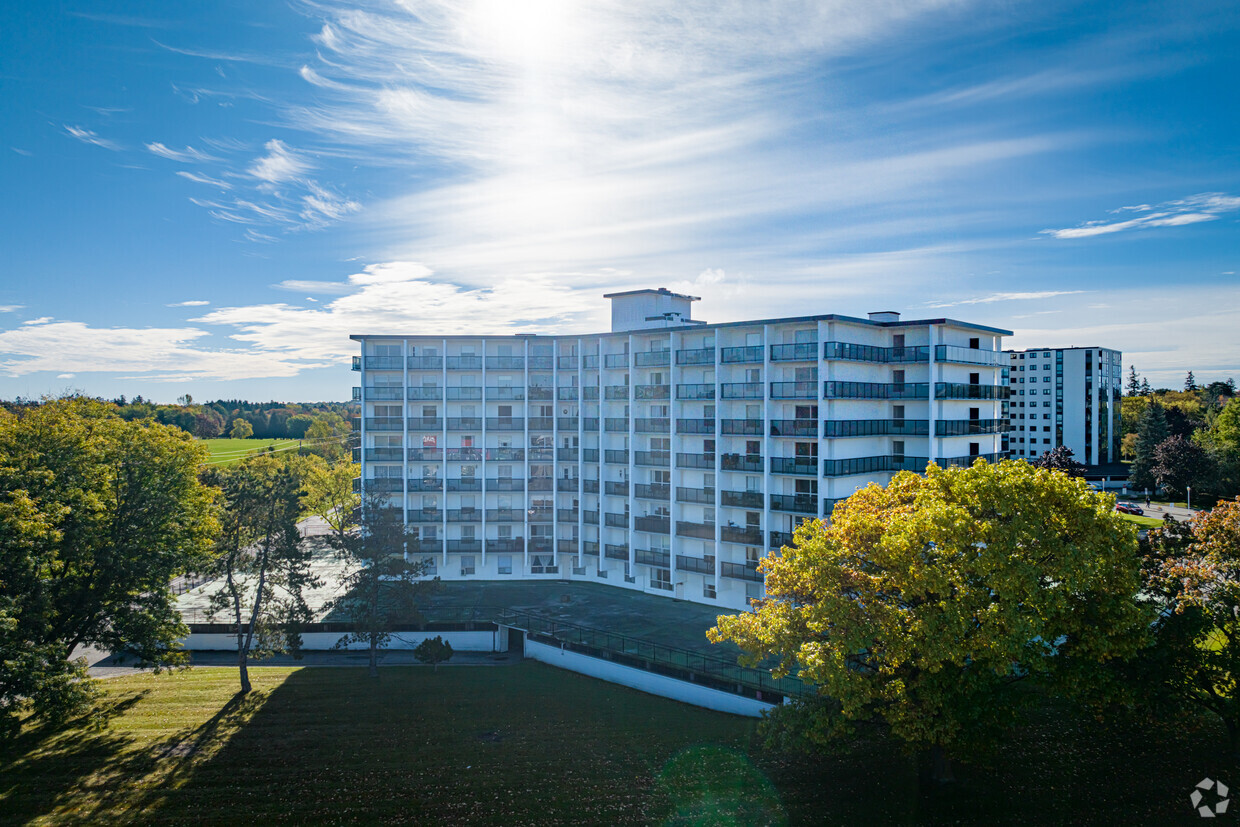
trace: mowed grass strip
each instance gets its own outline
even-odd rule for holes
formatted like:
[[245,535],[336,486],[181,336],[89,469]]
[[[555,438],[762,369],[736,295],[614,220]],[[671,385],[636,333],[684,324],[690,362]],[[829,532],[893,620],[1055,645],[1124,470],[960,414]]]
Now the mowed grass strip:
[[236,669],[202,667],[176,674],[142,675],[104,681],[110,726],[96,729],[86,720],[60,732],[29,728],[0,754],[0,823],[313,824],[800,824],[923,823],[936,824],[1195,823],[1187,797],[1199,779],[1240,777],[1218,722],[1106,722],[1050,702],[1027,724],[1014,726],[994,753],[957,768],[958,783],[947,788],[919,782],[918,761],[881,737],[857,741],[849,753],[808,756],[764,750],[755,736],[756,722],[702,710],[527,661],[514,666],[385,667],[376,683],[356,668],[253,668],[256,692],[238,701]]
[[239,462],[247,456],[258,453],[268,447],[278,450],[282,448],[286,450],[297,444],[300,440],[284,439],[243,439],[222,438],[200,440],[210,450],[210,463],[216,465],[231,465]]

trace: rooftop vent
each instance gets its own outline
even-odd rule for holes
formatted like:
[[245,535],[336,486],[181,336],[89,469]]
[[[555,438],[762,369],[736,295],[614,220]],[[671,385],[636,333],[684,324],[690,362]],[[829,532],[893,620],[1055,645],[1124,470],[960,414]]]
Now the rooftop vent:
[[899,312],[893,311],[877,311],[868,313],[869,320],[882,323],[893,322],[898,322],[900,317]]

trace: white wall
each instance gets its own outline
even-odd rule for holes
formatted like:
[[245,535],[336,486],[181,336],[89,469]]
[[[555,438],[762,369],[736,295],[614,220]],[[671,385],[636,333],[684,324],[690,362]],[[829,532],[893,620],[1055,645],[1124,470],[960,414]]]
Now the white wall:
[[[456,650],[481,652],[502,651],[498,646],[500,633],[489,631],[458,631],[454,632],[396,632],[386,648],[404,650],[416,648],[424,639],[440,636]],[[203,651],[236,651],[236,635],[218,633],[190,634],[181,641],[184,649]],[[302,634],[303,649],[313,651],[332,650],[343,634],[336,632],[317,632]],[[363,650],[367,648],[365,642],[349,645],[350,650]]]
[[772,704],[660,675],[527,639],[525,643],[525,656],[547,664],[636,689],[655,695],[714,710],[751,717],[761,717],[763,711],[772,708]]

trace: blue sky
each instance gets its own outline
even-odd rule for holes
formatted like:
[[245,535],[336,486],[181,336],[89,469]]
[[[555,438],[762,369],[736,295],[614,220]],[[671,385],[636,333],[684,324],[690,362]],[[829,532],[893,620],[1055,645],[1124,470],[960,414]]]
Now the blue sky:
[[661,285],[703,296],[694,314],[709,321],[896,308],[907,318],[947,316],[1015,330],[1011,346],[1114,346],[1156,385],[1178,386],[1189,368],[1202,380],[1240,375],[1240,9],[1235,3],[887,2],[426,2],[49,2],[0,6],[0,172],[4,232],[0,295],[0,398],[63,391],[156,398],[347,399],[352,333],[597,331],[607,328],[604,292]]

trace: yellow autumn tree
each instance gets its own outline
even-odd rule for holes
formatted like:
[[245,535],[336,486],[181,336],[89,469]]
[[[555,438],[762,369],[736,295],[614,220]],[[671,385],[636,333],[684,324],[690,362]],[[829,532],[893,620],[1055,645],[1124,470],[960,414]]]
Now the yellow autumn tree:
[[775,657],[778,675],[794,673],[817,688],[820,697],[780,711],[784,719],[817,744],[853,733],[858,722],[878,723],[911,748],[936,753],[936,775],[950,777],[950,758],[991,742],[1035,696],[1021,687],[1035,681],[1063,692],[1086,692],[1109,659],[1130,657],[1143,642],[1150,612],[1136,599],[1140,585],[1136,530],[1113,513],[1113,498],[1095,493],[1083,480],[1014,460],[992,465],[979,461],[971,468],[940,469],[930,464],[924,477],[903,471],[886,487],[872,484],[836,507],[830,525],[815,521],[798,528],[793,545],[763,561],[768,596],[748,613],[719,617],[710,640],[734,642],[747,652],[750,664]]

